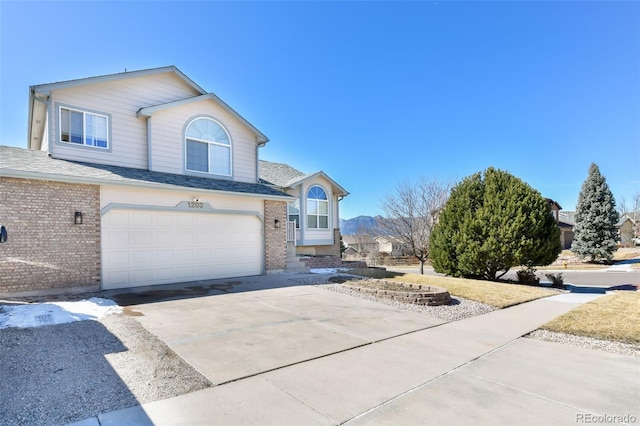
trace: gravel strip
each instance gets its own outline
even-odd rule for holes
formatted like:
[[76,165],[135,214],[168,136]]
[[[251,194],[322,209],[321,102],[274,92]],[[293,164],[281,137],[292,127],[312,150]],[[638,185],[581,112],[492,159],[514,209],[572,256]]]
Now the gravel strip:
[[122,314],[106,316],[97,321],[90,320],[25,329],[9,328],[0,330],[0,425],[61,425],[94,417],[98,414],[175,396],[212,386],[210,382],[185,362],[162,342],[143,328],[134,318]]
[[636,345],[627,343],[604,340],[549,331],[539,329],[525,336],[526,337],[552,342],[572,345],[584,348],[600,350],[612,353],[636,357],[640,357],[640,345]]

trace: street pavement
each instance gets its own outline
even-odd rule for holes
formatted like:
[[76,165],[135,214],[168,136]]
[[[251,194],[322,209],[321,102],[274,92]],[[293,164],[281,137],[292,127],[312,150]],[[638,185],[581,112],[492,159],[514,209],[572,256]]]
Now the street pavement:
[[382,304],[331,292],[306,283],[305,274],[285,274],[235,280],[233,288],[201,297],[149,302],[131,306],[141,324],[218,386],[110,413],[78,423],[82,425],[116,425],[303,424],[450,424],[454,425],[571,424],[589,423],[591,418],[624,419],[631,425],[640,421],[640,363],[638,358],[521,337],[585,302],[601,296],[597,294],[563,294],[449,323]]

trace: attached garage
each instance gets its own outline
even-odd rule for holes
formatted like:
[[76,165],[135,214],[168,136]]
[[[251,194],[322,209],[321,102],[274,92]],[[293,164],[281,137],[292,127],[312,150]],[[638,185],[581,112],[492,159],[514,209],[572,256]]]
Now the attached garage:
[[[3,160],[0,196],[6,202],[0,203],[0,216],[9,230],[10,238],[0,251],[0,264],[3,274],[0,284],[0,296],[24,296],[118,289],[277,273],[286,271],[287,242],[286,227],[277,225],[286,222],[286,204],[294,198],[278,190],[262,184],[164,173],[106,165],[87,164],[51,158],[46,152],[0,146],[0,156]],[[26,202],[32,214],[22,214]]]
[[233,214],[206,211],[194,212],[121,208],[110,210],[102,216],[102,289],[112,289],[252,275],[264,274],[264,248],[262,219],[256,215],[239,213]]

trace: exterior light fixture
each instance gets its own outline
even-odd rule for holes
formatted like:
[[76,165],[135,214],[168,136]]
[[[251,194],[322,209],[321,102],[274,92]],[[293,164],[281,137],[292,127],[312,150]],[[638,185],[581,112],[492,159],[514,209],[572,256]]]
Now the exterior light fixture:
[[74,220],[74,224],[77,225],[81,225],[83,222],[83,216],[82,212],[76,211],[75,213]]
[[280,228],[280,221],[277,219],[275,219],[274,222],[274,227],[276,228]]

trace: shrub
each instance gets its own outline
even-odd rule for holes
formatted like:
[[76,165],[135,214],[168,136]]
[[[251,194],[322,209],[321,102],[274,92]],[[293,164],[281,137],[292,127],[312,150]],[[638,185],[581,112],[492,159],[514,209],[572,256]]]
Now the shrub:
[[441,212],[430,239],[431,261],[435,271],[457,277],[469,277],[496,280],[507,273],[511,267],[520,265],[541,266],[552,263],[561,251],[560,230],[551,213],[549,202],[537,191],[520,179],[506,172],[491,168],[482,173],[478,173],[466,178],[453,189],[450,197]]
[[519,283],[526,284],[539,284],[539,279],[536,275],[536,269],[532,267],[528,267],[517,271],[517,278]]
[[548,273],[544,275],[551,281],[553,287],[562,287],[564,283],[564,278],[562,273]]

